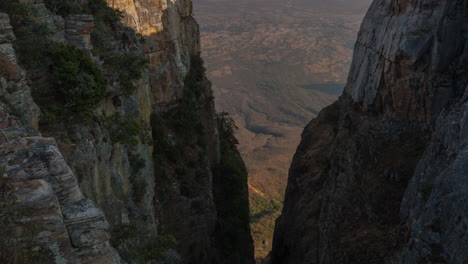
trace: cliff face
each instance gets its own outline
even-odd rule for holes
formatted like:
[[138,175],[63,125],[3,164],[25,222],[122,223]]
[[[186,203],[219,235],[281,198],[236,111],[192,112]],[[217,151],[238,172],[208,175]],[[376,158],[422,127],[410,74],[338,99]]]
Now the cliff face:
[[149,60],[151,81],[153,100],[158,103],[170,103],[183,97],[183,89],[185,77],[189,70],[190,64],[190,57],[196,55],[200,52],[200,38],[198,25],[192,15],[192,1],[188,0],[169,1],[167,0],[146,0],[142,1],[132,0],[128,1],[114,0],[106,0],[111,7],[124,11],[125,15],[122,20],[125,25],[132,28],[138,33],[145,37],[145,41],[143,49]]
[[[41,134],[49,138],[39,137],[23,147],[33,148],[35,144],[43,147],[44,167],[51,168],[60,167],[61,171],[44,172],[39,183],[34,182],[34,188],[17,187],[19,201],[26,199],[33,204],[43,204],[33,196],[25,196],[22,191],[39,189],[50,206],[48,214],[58,214],[56,228],[68,229],[68,237],[49,226],[57,235],[45,235],[44,245],[63,243],[58,241],[71,240],[71,250],[65,246],[51,253],[58,263],[61,256],[77,250],[82,262],[103,263],[125,261],[130,263],[154,260],[171,263],[253,263],[253,251],[248,221],[247,181],[245,169],[235,181],[239,189],[230,200],[221,204],[215,193],[225,188],[225,179],[232,179],[233,172],[221,173],[224,159],[232,157],[220,148],[220,141],[226,140],[219,133],[210,84],[204,74],[203,61],[200,57],[198,25],[192,16],[191,1],[107,1],[111,7],[126,11],[121,14],[107,7],[105,1],[21,1],[10,0],[0,5],[12,18],[13,29],[18,35],[14,50],[10,44],[10,57],[17,53],[25,69],[15,87],[1,94],[11,105],[25,110],[23,114],[36,136]],[[245,209],[234,216],[222,212],[239,204]],[[2,159],[11,160],[10,155],[18,155],[14,149],[3,153]],[[37,43],[38,54],[28,49],[28,41]],[[66,184],[56,183],[55,176],[63,174]],[[1,168],[8,172],[13,163],[5,161]],[[5,26],[11,31],[1,39],[13,38],[12,27]],[[4,116],[15,116],[11,106]],[[39,223],[38,230],[43,233],[41,222],[34,220],[32,224]],[[62,201],[63,192],[73,197]],[[36,39],[34,31],[43,30]],[[27,179],[38,180],[32,173]],[[11,136],[20,139],[29,135]],[[40,210],[36,217],[45,217]],[[76,217],[79,224],[73,222]]]
[[[12,232],[26,239],[34,228],[34,245],[44,248],[47,261],[83,263],[95,262],[104,263],[121,263],[121,259],[115,250],[109,244],[109,236],[107,232],[109,225],[102,211],[95,206],[93,202],[85,198],[78,185],[77,178],[65,161],[57,146],[56,139],[41,137],[37,130],[39,109],[32,99],[25,72],[18,64],[16,55],[12,44],[15,39],[7,14],[0,14],[0,69],[0,127],[2,134],[0,141],[0,164],[2,180],[7,179],[11,185],[11,191],[16,198],[15,206],[21,207],[21,218]],[[8,230],[8,213],[9,207],[5,207],[5,194],[8,190],[2,183],[2,211],[1,218],[4,235],[12,235]],[[0,260],[8,262],[13,259],[15,248],[11,252],[6,250],[3,236]],[[20,258],[15,261],[28,261]]]
[[283,212],[277,222],[271,263],[463,263],[468,262],[468,229],[467,146],[467,109],[468,89],[466,33],[468,3],[461,1],[393,1],[375,0],[363,21],[355,48],[353,61],[345,91],[336,104],[325,109],[306,127],[291,167]]

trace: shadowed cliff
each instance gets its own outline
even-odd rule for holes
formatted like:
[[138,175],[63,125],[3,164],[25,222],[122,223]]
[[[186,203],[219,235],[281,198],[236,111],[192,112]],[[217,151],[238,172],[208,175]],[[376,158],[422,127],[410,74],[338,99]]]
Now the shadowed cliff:
[[323,110],[305,129],[290,170],[283,212],[276,225],[273,249],[270,258],[271,263],[462,263],[468,262],[468,222],[467,154],[467,90],[468,79],[466,63],[468,59],[466,33],[468,3],[464,1],[391,1],[375,0],[367,14],[361,27],[355,47],[353,61],[345,90],[337,102]]

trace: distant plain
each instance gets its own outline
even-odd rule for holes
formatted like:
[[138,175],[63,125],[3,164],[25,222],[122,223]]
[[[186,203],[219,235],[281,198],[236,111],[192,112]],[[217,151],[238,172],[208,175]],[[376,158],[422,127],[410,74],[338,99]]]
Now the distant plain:
[[344,87],[352,57],[352,51],[360,24],[371,0],[268,0],[240,0],[236,1],[220,0],[194,0],[195,17],[200,24],[202,43],[202,55],[205,60],[208,77],[213,83],[217,110],[230,112],[239,127],[237,134],[240,143],[239,148],[249,170],[249,187],[251,203],[251,218],[257,258],[264,258],[270,249],[275,219],[280,213],[283,196],[287,181],[287,172],[304,127],[324,107],[336,100]]

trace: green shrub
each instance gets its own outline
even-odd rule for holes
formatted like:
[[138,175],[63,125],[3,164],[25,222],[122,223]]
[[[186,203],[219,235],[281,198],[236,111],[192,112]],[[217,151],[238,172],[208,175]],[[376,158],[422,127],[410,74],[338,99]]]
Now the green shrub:
[[46,53],[49,49],[52,41],[49,39],[52,35],[52,31],[48,27],[46,23],[41,22],[36,17],[36,10],[34,6],[21,3],[16,0],[2,0],[0,3],[0,12],[8,13],[15,35],[16,35],[15,48],[20,64],[28,68],[42,66],[46,60]]
[[82,13],[82,7],[79,1],[71,0],[45,0],[45,4],[49,10],[55,14],[63,16],[66,16],[71,14],[75,14]]
[[62,44],[55,44],[49,54],[51,62],[49,69],[51,80],[53,94],[58,105],[54,111],[59,112],[61,116],[70,119],[75,119],[75,118],[88,120],[92,118],[94,112],[94,108],[101,100],[104,96],[106,92],[108,81],[103,75],[99,67],[94,63],[90,57],[84,55],[79,49],[74,46]]
[[[89,57],[85,55],[76,47],[55,42],[52,38],[52,33],[47,24],[40,22],[35,6],[20,3],[15,0],[6,0],[0,5],[1,9],[9,14],[17,39],[15,43],[20,64],[29,69],[47,68],[49,72],[50,89],[43,89],[39,91],[33,91],[33,95],[47,116],[67,121],[76,119],[89,120],[93,115],[94,108],[105,94],[107,87],[107,81],[99,67]],[[48,0],[46,4],[68,11],[63,12],[74,12],[79,9],[75,1],[56,1]]]
[[12,23],[16,22],[16,25],[19,25],[25,19],[29,19],[28,17],[31,11],[28,5],[21,3],[17,0],[4,0],[0,1],[0,12],[9,14],[10,19]]
[[180,105],[168,111],[163,114],[163,118],[167,126],[173,129],[179,136],[187,138],[198,134],[197,128],[199,127],[200,121],[200,115],[199,106],[196,102],[186,98],[180,102]]
[[223,249],[220,253],[225,259],[235,259],[239,257],[238,253],[243,249],[243,241],[250,236],[249,223],[249,208],[247,178],[247,170],[243,161],[236,147],[237,141],[234,136],[234,132],[236,128],[234,122],[226,113],[222,113],[217,117],[221,151],[220,162],[213,172],[213,193],[215,205],[218,210],[218,222],[223,225],[223,229],[220,229],[216,235],[216,241],[220,244]]
[[136,222],[131,222],[127,224],[121,224],[113,226],[110,231],[110,244],[115,247],[123,243],[130,238],[135,235],[135,231],[136,231],[138,227]]
[[220,112],[222,113],[218,113],[216,117],[221,139],[227,141],[226,143],[234,145],[238,145],[239,143],[235,136],[235,132],[238,128],[235,123],[232,117],[231,118],[228,112]]
[[[104,23],[108,25],[113,25],[116,23],[120,22],[124,15],[124,12],[120,10],[111,8],[105,0],[91,0],[87,1],[87,5],[84,6],[83,11],[88,14],[92,14],[95,20],[95,23]],[[74,0],[68,0],[71,1],[76,1]]]
[[176,247],[177,243],[175,238],[171,235],[160,235],[150,239],[144,247],[143,247],[141,252],[137,259],[142,263],[146,263],[151,260],[156,259],[160,259],[160,260],[165,258],[169,249]]
[[[86,5],[81,6],[79,12],[75,9],[67,8],[67,10],[75,10],[71,13],[84,13],[93,15],[95,26],[91,36],[93,47],[93,53],[101,58],[104,62],[104,68],[111,74],[115,74],[120,83],[121,93],[126,96],[132,94],[136,88],[133,82],[141,78],[141,73],[148,61],[142,56],[138,56],[115,52],[119,49],[118,45],[121,41],[121,35],[116,33],[121,26],[120,21],[123,16],[123,12],[119,10],[111,8],[104,0],[88,1]],[[67,0],[71,5],[75,6],[74,0]],[[46,0],[49,1],[61,2],[61,0]]]
[[273,199],[264,198],[259,195],[254,195],[252,201],[250,209],[250,221],[255,224],[258,220],[267,215],[269,215],[281,212],[282,208],[282,203]]
[[148,62],[147,59],[141,56],[137,56],[125,54],[115,53],[111,55],[104,58],[104,67],[112,72],[117,75],[120,83],[121,93],[126,96],[131,95],[136,89],[134,82],[142,77],[142,72],[145,66],[146,67]]
[[204,62],[199,52],[197,55],[191,56],[190,69],[184,81],[185,87],[185,95],[189,97],[193,95],[198,98],[203,93],[204,87],[203,81],[205,80],[205,76],[206,68],[203,66]]
[[109,131],[111,139],[114,143],[119,143],[134,146],[138,145],[139,141],[137,137],[140,133],[140,123],[128,117],[124,117],[122,114],[118,112],[110,116],[103,115],[102,120],[105,124],[105,126]]
[[119,250],[119,252],[124,259],[128,261],[130,260],[134,263],[142,263],[140,264],[152,263],[163,260],[167,255],[168,250],[176,247],[177,243],[174,237],[170,235],[153,235],[149,234],[144,226],[136,223],[137,222],[129,222],[131,223],[113,226],[110,232],[111,236],[111,245]]
[[73,14],[89,14],[93,15],[96,21],[110,24],[118,22],[123,16],[123,12],[119,10],[109,7],[105,0],[89,0],[85,2],[82,2],[74,0],[45,0],[45,4],[49,10],[58,15],[65,16]]

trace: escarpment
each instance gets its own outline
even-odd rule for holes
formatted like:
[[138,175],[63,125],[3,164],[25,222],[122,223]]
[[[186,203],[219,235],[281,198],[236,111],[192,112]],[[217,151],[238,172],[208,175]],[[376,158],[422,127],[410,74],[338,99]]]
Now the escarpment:
[[335,104],[325,109],[305,129],[291,167],[283,212],[276,225],[273,249],[270,256],[271,263],[466,263],[468,259],[468,151],[467,144],[468,54],[466,34],[468,27],[468,3],[464,1],[393,1],[375,0],[369,10],[361,27],[355,48],[353,61],[345,91]]
[[[24,1],[8,0],[0,3],[0,11],[10,15],[2,15],[0,42],[2,124],[0,166],[3,178],[8,179],[9,196],[17,200],[11,208],[21,208],[29,222],[17,219],[9,224],[17,229],[24,225],[35,226],[34,231],[41,239],[32,241],[24,239],[25,233],[15,239],[34,245],[37,250],[31,253],[54,259],[56,263],[146,263],[150,261],[161,263],[253,263],[253,249],[248,222],[247,173],[237,150],[230,119],[224,115],[216,115],[210,83],[206,78],[200,52],[198,25],[192,16],[192,1],[147,1],[135,3],[126,1]],[[232,196],[223,197],[224,191]]]

